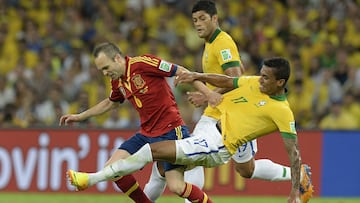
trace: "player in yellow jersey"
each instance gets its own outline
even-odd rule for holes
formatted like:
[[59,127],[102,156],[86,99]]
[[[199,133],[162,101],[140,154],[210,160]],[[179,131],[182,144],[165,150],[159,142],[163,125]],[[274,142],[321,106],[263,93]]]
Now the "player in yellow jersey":
[[[218,23],[217,9],[214,1],[204,0],[200,0],[195,3],[192,10],[192,15],[193,23],[199,37],[205,40],[205,46],[202,58],[202,67],[204,73],[213,73],[226,75],[234,77],[239,77],[244,71],[244,67],[242,66],[237,46],[231,36],[220,29]],[[236,171],[244,178],[259,179],[273,181],[289,181],[291,178],[290,168],[276,163],[268,159],[263,159],[255,160],[254,158],[257,152],[257,143],[255,139],[245,143],[239,147],[233,157]],[[154,167],[149,181],[144,188],[145,193],[151,200],[155,201],[160,195],[164,189],[165,185],[165,179],[161,176],[156,167]],[[202,126],[208,123],[216,124],[220,114],[218,110],[208,106],[195,127],[195,128],[210,131]],[[185,180],[201,187],[204,182],[204,177],[202,167],[198,167],[185,173]],[[206,97],[197,91],[188,93],[190,102],[197,106],[207,105]],[[230,88],[219,88],[207,83],[208,88],[219,93],[225,93]],[[309,167],[304,165],[304,169]]]
[[[215,167],[227,163],[237,151],[238,148],[247,142],[275,131],[280,131],[290,161],[291,171],[291,190],[287,202],[292,203],[308,202],[311,196],[312,188],[310,176],[300,180],[301,160],[294,117],[287,101],[285,86],[291,73],[288,61],[283,58],[273,58],[265,60],[259,76],[230,77],[220,74],[211,74],[191,72],[181,74],[175,78],[175,83],[188,82],[198,80],[222,87],[235,89],[223,95],[223,101],[215,107],[221,112],[221,132],[210,121],[193,131],[193,136],[182,140],[163,141],[145,145],[138,151],[129,157],[115,162],[95,173],[86,173],[69,170],[67,173],[70,183],[78,188],[85,189],[101,181],[110,180],[114,177],[126,175],[142,168],[148,163],[155,161],[165,161],[177,164],[188,165],[201,165],[207,167]],[[300,197],[301,187],[306,194]],[[212,100],[212,94],[208,99]]]

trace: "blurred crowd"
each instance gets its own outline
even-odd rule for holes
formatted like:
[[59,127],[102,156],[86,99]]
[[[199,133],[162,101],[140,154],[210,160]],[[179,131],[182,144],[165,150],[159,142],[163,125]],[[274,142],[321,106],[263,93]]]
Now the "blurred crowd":
[[[59,117],[64,114],[80,112],[94,105],[108,96],[110,91],[109,82],[94,66],[91,53],[95,44],[106,41],[116,42],[126,55],[132,56],[150,53],[161,57],[166,60],[182,65],[194,71],[201,71],[201,56],[204,43],[197,35],[193,27],[191,15],[192,0],[55,0],[48,1],[37,0],[0,0],[0,128],[58,127]],[[288,86],[288,98],[297,120],[297,127],[301,129],[360,129],[360,0],[216,0],[218,9],[221,29],[229,33],[236,42],[248,75],[257,74],[264,58],[276,56],[286,57],[291,61],[292,73]],[[139,125],[138,117],[134,109],[127,102],[118,109],[100,116],[75,124],[79,127],[94,127],[134,129]],[[187,100],[185,92],[192,90],[190,86],[184,85],[180,87],[173,87],[182,115],[189,126],[193,126],[201,114],[202,109],[194,108]]]

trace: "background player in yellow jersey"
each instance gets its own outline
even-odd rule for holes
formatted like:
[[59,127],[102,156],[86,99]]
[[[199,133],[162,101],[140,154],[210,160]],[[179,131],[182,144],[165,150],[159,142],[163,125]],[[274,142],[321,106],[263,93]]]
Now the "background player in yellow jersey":
[[[220,29],[218,25],[217,13],[217,9],[214,2],[201,0],[196,2],[193,6],[192,11],[192,17],[194,26],[200,38],[205,39],[205,47],[202,58],[202,64],[203,72],[208,73],[213,73],[224,74],[235,77],[240,76],[244,69],[241,64],[237,47],[230,35]],[[144,192],[151,200],[155,201],[162,193],[165,187],[166,183],[163,172],[159,172],[157,167],[153,167],[149,182],[145,185]],[[241,163],[248,162],[256,151],[256,141],[241,148],[247,150],[241,154],[242,158],[239,161],[240,165],[236,167],[242,176],[251,173],[247,171],[252,167],[250,167]],[[200,166],[185,172],[185,180],[201,188],[204,184],[204,172],[203,167]],[[206,122],[211,122],[215,125],[217,121],[214,117],[219,116],[219,111],[207,106],[204,113],[197,124],[195,128],[202,128],[201,126]],[[208,104],[205,96],[199,92],[189,92],[188,94],[190,102],[198,107]],[[219,93],[223,93],[229,90],[225,88],[217,88],[207,83],[208,88]],[[246,152],[247,156],[243,156]]]
[[[192,10],[192,17],[194,26],[200,38],[205,39],[205,46],[202,58],[202,67],[204,73],[213,73],[222,74],[234,77],[239,77],[244,71],[244,67],[242,66],[237,46],[231,36],[219,28],[217,10],[215,2],[207,0],[200,0],[195,3]],[[291,178],[290,168],[273,162],[268,159],[255,160],[254,157],[257,151],[257,143],[255,139],[245,143],[239,147],[233,157],[235,164],[236,171],[244,178],[259,179],[274,181],[289,181]],[[150,199],[154,201],[159,197],[162,192],[165,185],[165,179],[159,173],[155,167],[153,167],[152,175],[144,190]],[[201,129],[208,131],[208,129],[201,127],[209,122],[215,125],[220,114],[218,110],[208,106],[201,117],[195,128]],[[199,167],[185,173],[185,180],[201,187],[204,182],[203,170]],[[206,97],[199,92],[188,93],[190,102],[197,106],[207,105]],[[208,88],[219,93],[223,93],[229,90],[228,88],[222,88],[216,87],[207,83]]]
[[235,89],[223,95],[223,101],[215,107],[221,114],[221,133],[212,122],[208,122],[194,129],[193,136],[182,140],[165,141],[147,144],[129,158],[115,162],[97,173],[83,173],[70,170],[67,172],[71,184],[79,188],[84,189],[101,181],[109,180],[113,177],[126,175],[140,169],[150,162],[155,161],[167,161],[173,163],[187,165],[202,165],[206,167],[214,167],[227,163],[240,147],[247,142],[275,131],[280,131],[290,161],[291,171],[291,191],[288,199],[288,203],[300,203],[300,191],[302,202],[306,202],[310,199],[312,190],[311,177],[307,175],[300,181],[301,158],[299,149],[294,117],[286,98],[286,91],[285,86],[290,76],[290,66],[287,60],[283,58],[272,58],[265,61],[259,76],[230,77],[222,74],[211,74],[191,72],[183,73],[176,77],[175,83],[188,82],[198,80],[212,84],[216,86]]

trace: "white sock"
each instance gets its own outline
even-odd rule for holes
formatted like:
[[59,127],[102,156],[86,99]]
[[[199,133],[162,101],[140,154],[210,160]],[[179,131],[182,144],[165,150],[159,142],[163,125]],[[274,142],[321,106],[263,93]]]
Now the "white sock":
[[125,159],[121,159],[107,166],[103,169],[95,173],[89,173],[89,186],[93,185],[99,182],[109,180],[129,174],[141,169],[142,168],[148,163],[152,162],[153,160],[150,145],[146,144],[135,153]]
[[261,159],[259,160],[255,160],[255,168],[252,176],[251,179],[258,179],[274,181],[287,181],[291,180],[291,171],[289,167],[285,166],[275,163],[270,160],[266,159]]
[[164,191],[166,186],[166,181],[165,177],[161,176],[161,175],[158,170],[157,165],[157,163],[155,162],[152,167],[152,172],[148,182],[146,183],[144,188],[144,192],[151,201],[154,202],[159,198]]
[[[204,184],[204,167],[202,166],[196,166],[196,167],[190,170],[185,171],[184,176],[184,178],[185,182],[190,183],[194,185],[195,185],[201,189],[203,188]],[[185,199],[185,203],[191,203],[189,200]]]
[[184,176],[184,178],[185,182],[190,183],[194,185],[195,185],[201,189],[203,188],[204,184],[204,167],[202,166],[197,166],[193,168],[193,169],[185,171]]

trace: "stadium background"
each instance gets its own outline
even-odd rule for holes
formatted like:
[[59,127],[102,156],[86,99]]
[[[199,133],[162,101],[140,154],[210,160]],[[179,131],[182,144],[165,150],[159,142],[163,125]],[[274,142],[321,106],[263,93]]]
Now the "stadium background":
[[[190,12],[192,1],[160,0],[109,0],[105,1],[87,0],[56,0],[52,1],[0,0],[0,137],[1,141],[0,154],[1,191],[27,191],[67,191],[64,181],[56,182],[61,177],[46,176],[37,183],[39,171],[56,170],[53,164],[60,164],[59,172],[66,170],[63,162],[51,162],[46,152],[59,153],[66,149],[73,151],[79,150],[78,142],[86,142],[86,135],[96,133],[88,138],[91,143],[98,143],[100,132],[110,135],[111,145],[106,143],[107,151],[94,144],[88,153],[99,153],[106,157],[112,148],[112,141],[118,136],[137,128],[139,123],[135,111],[126,102],[120,109],[69,127],[58,129],[58,120],[61,114],[79,112],[95,104],[108,95],[109,89],[108,83],[95,68],[92,61],[91,51],[96,42],[115,41],[129,56],[150,53],[197,71],[201,70],[200,61],[203,44],[193,29]],[[217,0],[221,28],[232,35],[238,46],[247,74],[256,74],[264,58],[275,56],[285,56],[292,62],[292,74],[289,84],[289,100],[295,114],[304,162],[310,163],[314,170],[314,182],[317,188],[316,195],[327,196],[360,196],[360,192],[355,184],[360,180],[358,173],[360,165],[353,157],[358,154],[360,119],[360,22],[359,1],[345,0],[302,1],[290,0],[277,1],[273,0],[255,1]],[[245,186],[246,191],[253,183],[258,195],[286,195],[288,183],[267,183],[259,181],[243,181],[238,178],[218,178],[234,173],[218,173],[216,168],[214,174],[209,170],[207,180],[230,180],[235,191],[231,195],[242,195],[236,188]],[[259,157],[268,157],[282,163],[288,163],[278,136],[260,138]],[[195,109],[187,102],[184,94],[191,87],[183,86],[179,88],[173,88],[183,117],[191,128],[201,114],[202,109]],[[21,168],[28,172],[29,183],[20,181],[15,174],[20,172]],[[93,159],[91,155],[89,161],[80,162],[79,167],[96,167],[87,165],[104,159]],[[55,185],[61,189],[52,190],[49,186],[53,180]],[[222,184],[215,181],[206,186],[214,187]],[[232,189],[225,188],[217,190],[225,194]],[[39,156],[50,162],[32,160]],[[9,176],[5,176],[5,171],[10,171]],[[17,155],[23,159],[14,159]]]

